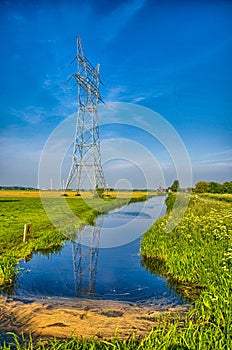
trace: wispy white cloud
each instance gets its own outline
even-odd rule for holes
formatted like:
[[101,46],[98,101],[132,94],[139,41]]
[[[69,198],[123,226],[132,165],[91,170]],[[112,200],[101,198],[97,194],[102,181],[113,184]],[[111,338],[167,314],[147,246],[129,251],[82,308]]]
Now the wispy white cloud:
[[137,103],[142,101],[146,99],[146,97],[142,96],[140,97],[134,97],[132,103]]
[[226,158],[224,159],[219,159],[207,160],[196,162],[193,163],[194,166],[207,166],[211,167],[228,166],[232,167],[232,158]]
[[192,164],[196,167],[217,167],[219,168],[223,166],[228,166],[228,167],[232,166],[232,149],[228,148],[223,150],[211,152],[212,153],[207,153],[199,155],[199,159],[193,161]]
[[18,118],[22,121],[27,123],[28,124],[36,125],[41,123],[42,120],[45,119],[46,115],[46,112],[44,108],[43,107],[33,106],[29,106],[22,109],[13,109],[11,110],[11,114]]
[[230,148],[226,149],[220,151],[212,152],[204,154],[205,157],[210,158],[214,158],[220,156],[220,157],[225,156],[227,157],[230,156],[232,157],[232,149]]
[[44,80],[43,85],[45,88],[52,86],[53,82],[52,83],[52,79],[49,79],[48,77]]
[[[11,115],[16,118],[26,126],[29,125],[38,125],[49,120],[59,117],[61,119],[68,117],[71,114],[76,112],[77,108],[77,99],[73,95],[64,84],[60,83],[58,78],[46,76],[46,78],[42,84],[42,91],[45,91],[47,95],[48,95],[52,102],[50,106],[36,105],[31,105],[19,108],[10,108],[8,112]],[[56,82],[54,85],[54,81]]]
[[105,98],[105,101],[108,102],[117,102],[122,100],[126,100],[125,99],[124,95],[125,97],[126,87],[124,86],[119,86],[111,88],[108,91],[108,93]]
[[115,38],[123,29],[126,25],[139,11],[143,6],[145,4],[146,0],[133,0],[131,1],[125,2],[120,5],[110,16],[106,17],[102,20],[102,25],[104,29],[105,27],[105,32],[104,39],[106,44],[107,44]]
[[159,92],[153,93],[152,91],[144,92],[144,91],[140,93],[136,91],[135,92],[131,92],[131,88],[126,86],[117,86],[109,89],[107,94],[104,98],[106,102],[122,102],[137,103],[145,101],[148,99],[157,99],[165,94],[163,93],[165,92]]

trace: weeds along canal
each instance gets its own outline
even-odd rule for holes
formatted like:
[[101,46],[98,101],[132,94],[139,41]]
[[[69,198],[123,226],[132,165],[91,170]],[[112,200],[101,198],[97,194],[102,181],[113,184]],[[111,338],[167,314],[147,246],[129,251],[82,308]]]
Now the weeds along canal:
[[83,298],[105,300],[115,300],[154,306],[160,309],[185,303],[181,297],[175,294],[175,290],[170,288],[165,280],[156,274],[152,274],[141,264],[140,245],[142,235],[152,224],[156,220],[165,213],[164,195],[151,198],[144,202],[132,203],[122,208],[116,209],[107,214],[101,215],[97,218],[95,226],[87,226],[77,233],[75,241],[68,240],[60,251],[56,252],[45,251],[33,254],[29,261],[21,261],[19,265],[21,270],[13,289],[8,293],[13,299],[26,300],[35,300],[57,298]]

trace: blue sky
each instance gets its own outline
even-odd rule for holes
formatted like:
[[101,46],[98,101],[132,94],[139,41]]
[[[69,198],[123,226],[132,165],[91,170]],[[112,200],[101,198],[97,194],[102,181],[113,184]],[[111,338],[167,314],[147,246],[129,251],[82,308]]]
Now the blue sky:
[[[111,1],[104,0],[74,1],[21,1],[1,0],[0,5],[1,59],[1,102],[0,106],[1,124],[1,167],[0,184],[37,186],[38,166],[41,152],[48,137],[58,124],[76,110],[76,90],[65,83],[67,79],[77,67],[69,65],[76,53],[76,36],[81,35],[85,54],[93,64],[101,63],[101,77],[104,83],[101,92],[103,98],[107,103],[114,102],[135,103],[157,112],[165,118],[177,131],[184,143],[191,159],[194,183],[200,180],[222,182],[231,180],[232,145],[231,141],[232,87],[231,53],[232,43],[232,1],[180,1],[125,0]],[[118,178],[136,178],[132,182],[134,187],[143,187],[144,183],[133,168],[119,166],[116,174],[115,163],[105,167],[107,182],[113,187]],[[169,185],[175,179],[176,175],[168,164],[160,146],[147,137],[144,143],[147,149],[154,154],[164,172],[165,184]],[[130,133],[124,128],[116,127],[110,130],[112,138],[127,138]],[[102,142],[106,141],[110,131],[102,128]],[[133,130],[133,139],[143,138],[137,131]],[[114,178],[111,179],[110,172],[114,168]],[[155,181],[154,175],[154,186],[158,186],[160,180]]]

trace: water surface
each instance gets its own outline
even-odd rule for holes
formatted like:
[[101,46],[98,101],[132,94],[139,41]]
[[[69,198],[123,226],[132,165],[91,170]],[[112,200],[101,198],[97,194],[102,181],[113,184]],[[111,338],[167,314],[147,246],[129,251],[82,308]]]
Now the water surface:
[[107,214],[98,217],[95,227],[88,226],[78,232],[75,242],[67,241],[62,250],[57,253],[44,255],[40,253],[34,254],[31,260],[27,262],[20,262],[21,271],[14,292],[14,296],[20,298],[53,298],[51,297],[106,299],[140,303],[162,306],[182,304],[181,296],[176,296],[173,290],[168,287],[166,281],[157,275],[149,273],[146,268],[141,266],[140,246],[141,236],[159,216],[164,214],[165,209],[164,202],[164,197],[154,197],[144,202],[133,203],[123,208],[117,209]]

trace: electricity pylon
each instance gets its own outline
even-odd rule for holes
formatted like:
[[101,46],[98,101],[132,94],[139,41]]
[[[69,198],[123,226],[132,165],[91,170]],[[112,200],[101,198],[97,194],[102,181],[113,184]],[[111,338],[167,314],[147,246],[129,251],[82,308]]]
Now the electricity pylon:
[[72,159],[72,163],[65,187],[66,191],[75,177],[76,177],[76,188],[77,192],[82,188],[93,189],[102,188],[106,188],[105,180],[101,162],[100,143],[97,106],[98,106],[99,101],[103,102],[99,92],[99,84],[101,83],[99,71],[101,69],[99,64],[94,68],[84,55],[82,45],[81,38],[77,37],[77,54],[75,58],[78,66],[77,73],[72,74],[78,86],[78,108],[76,125],[76,129]]
[[[74,279],[75,293],[77,297],[83,296],[87,297],[92,295],[95,293],[95,289],[97,274],[98,257],[99,253],[100,234],[103,221],[103,217],[98,219],[98,223],[94,226],[86,226],[81,230],[78,231],[75,239],[72,243],[72,255],[73,261]],[[83,237],[88,237],[90,241],[89,242],[89,248],[83,245],[82,242]]]

